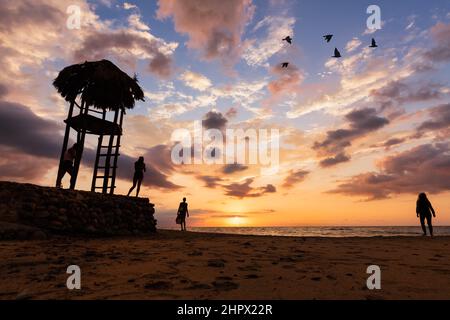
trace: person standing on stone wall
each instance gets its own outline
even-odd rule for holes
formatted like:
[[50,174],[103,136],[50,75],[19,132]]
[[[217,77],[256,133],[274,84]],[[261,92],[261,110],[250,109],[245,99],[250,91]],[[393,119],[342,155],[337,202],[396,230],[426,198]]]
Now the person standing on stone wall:
[[57,180],[57,186],[62,189],[62,180],[65,174],[68,173],[71,177],[71,181],[73,177],[73,163],[76,157],[78,150],[78,145],[76,142],[71,148],[67,149],[64,155],[63,163],[62,166],[62,170],[59,171],[59,174]]
[[144,177],[144,172],[146,171],[146,167],[144,161],[144,157],[139,157],[139,158],[135,163],[135,172],[133,178],[133,185],[130,189],[127,196],[129,196],[136,186],[137,186],[136,198],[137,197],[138,197],[140,191],[140,187],[143,179]]

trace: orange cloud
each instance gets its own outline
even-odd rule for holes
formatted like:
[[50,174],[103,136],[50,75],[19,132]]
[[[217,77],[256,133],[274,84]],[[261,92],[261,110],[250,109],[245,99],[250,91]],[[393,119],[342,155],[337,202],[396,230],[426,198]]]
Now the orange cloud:
[[188,47],[202,51],[203,55],[206,59],[221,58],[225,63],[229,64],[237,58],[240,52],[241,38],[245,25],[253,17],[254,7],[251,0],[210,0],[206,1],[200,0],[181,1],[167,0],[158,0],[159,7],[157,13],[157,17],[161,19],[172,17],[175,25],[175,30],[180,33],[184,33],[189,36]]

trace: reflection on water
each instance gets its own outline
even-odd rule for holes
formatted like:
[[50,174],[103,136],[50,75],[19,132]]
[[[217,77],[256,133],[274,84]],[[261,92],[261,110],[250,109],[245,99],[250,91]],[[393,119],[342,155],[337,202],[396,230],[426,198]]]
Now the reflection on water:
[[[281,236],[310,237],[373,237],[404,236],[422,236],[422,231],[420,227],[191,227],[189,231],[200,232],[225,233],[232,234],[260,235]],[[450,227],[446,226],[438,226],[433,228],[435,236],[450,236]]]

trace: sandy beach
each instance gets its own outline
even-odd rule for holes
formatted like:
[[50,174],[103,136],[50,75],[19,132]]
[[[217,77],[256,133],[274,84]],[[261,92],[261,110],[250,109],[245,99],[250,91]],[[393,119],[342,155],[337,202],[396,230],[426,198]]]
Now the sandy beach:
[[[71,238],[54,238],[36,241],[0,241],[0,299],[450,299],[450,280],[449,237],[424,238],[418,237],[370,238],[299,238],[256,236],[245,236],[167,231],[161,230],[155,236],[101,239]],[[373,264],[381,266],[381,290],[368,290],[366,286],[366,267]],[[66,285],[66,268],[73,263],[81,268],[81,290],[67,290]]]

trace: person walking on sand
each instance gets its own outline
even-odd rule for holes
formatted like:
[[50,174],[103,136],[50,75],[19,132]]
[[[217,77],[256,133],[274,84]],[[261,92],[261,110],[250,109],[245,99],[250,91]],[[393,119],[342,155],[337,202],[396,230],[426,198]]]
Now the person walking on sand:
[[57,186],[62,189],[62,180],[65,174],[68,173],[71,177],[71,183],[72,185],[73,173],[73,163],[76,157],[78,150],[78,143],[75,143],[71,148],[67,149],[64,155],[62,167],[57,178]]
[[136,197],[138,197],[140,190],[141,185],[144,175],[145,170],[146,172],[146,167],[144,161],[144,157],[141,156],[135,163],[134,168],[135,166],[135,172],[133,178],[133,185],[130,189],[127,196],[129,196],[136,186],[137,186]]
[[180,203],[177,214],[177,221],[181,226],[181,231],[186,231],[186,216],[189,217],[188,206],[188,202],[187,204],[186,199],[184,196],[183,200],[184,201]]
[[416,211],[417,215],[420,219],[421,226],[423,231],[423,236],[426,236],[427,234],[425,223],[425,219],[426,220],[428,225],[431,237],[433,237],[432,217],[431,214],[432,212],[433,217],[436,217],[435,211],[432,206],[425,193],[420,193],[417,200],[416,207]]

